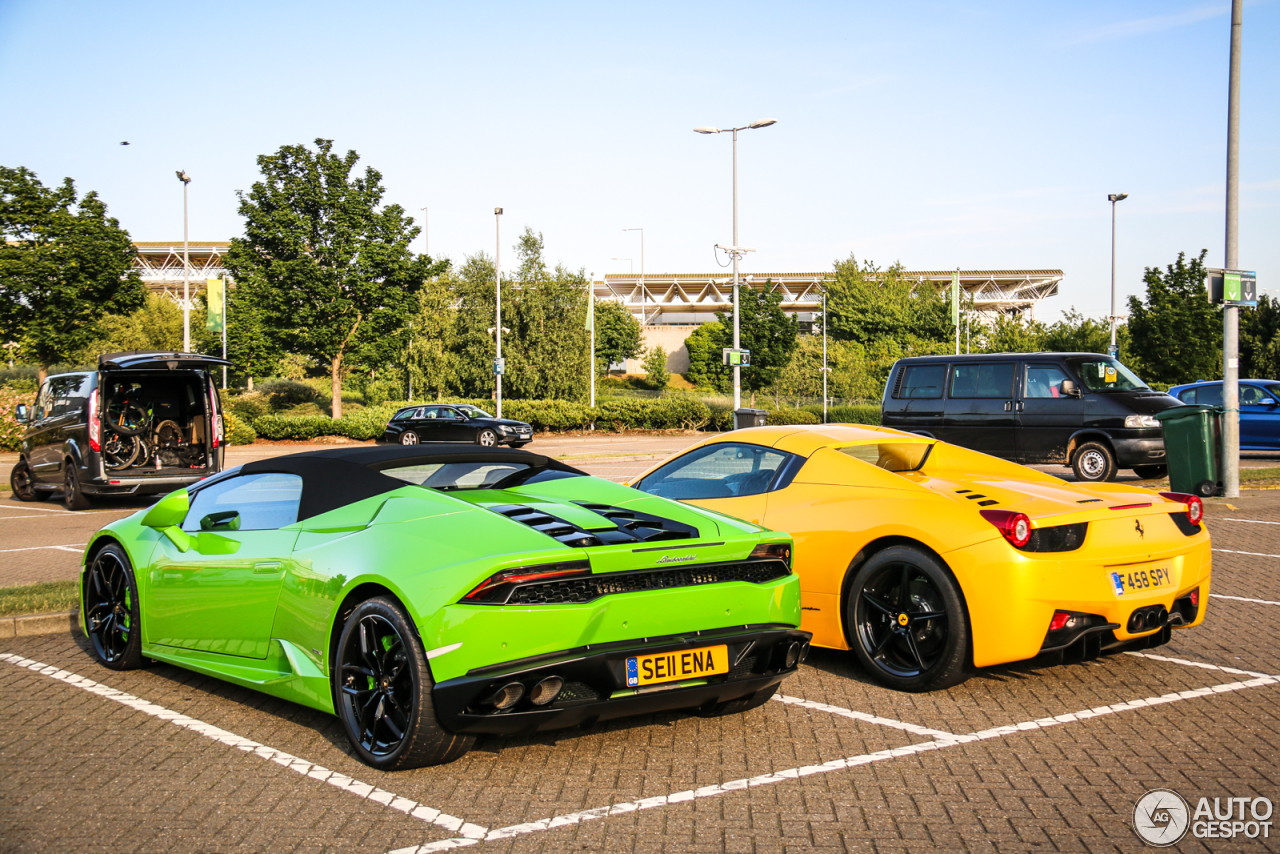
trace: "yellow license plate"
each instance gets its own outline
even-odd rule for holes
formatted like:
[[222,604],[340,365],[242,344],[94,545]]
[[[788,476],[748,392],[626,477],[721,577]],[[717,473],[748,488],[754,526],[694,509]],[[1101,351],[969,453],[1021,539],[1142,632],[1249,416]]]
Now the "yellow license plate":
[[1150,592],[1173,586],[1172,568],[1165,566],[1148,566],[1124,571],[1112,571],[1110,575],[1115,594],[1119,597]]
[[627,687],[635,687],[720,674],[729,673],[728,648],[724,645],[626,658]]

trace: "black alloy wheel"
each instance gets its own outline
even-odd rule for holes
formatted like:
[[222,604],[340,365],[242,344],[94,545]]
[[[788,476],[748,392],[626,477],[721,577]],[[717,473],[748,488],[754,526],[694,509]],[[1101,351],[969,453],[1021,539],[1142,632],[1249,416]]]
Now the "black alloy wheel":
[[345,622],[338,646],[337,666],[333,667],[335,704],[347,735],[358,757],[368,765],[387,771],[448,763],[464,755],[474,742],[474,736],[455,735],[444,730],[436,720],[431,695],[433,683],[424,651],[409,618],[398,602],[388,597],[378,597],[359,604]]
[[410,430],[406,430],[399,436],[399,444],[409,446],[419,444],[419,438],[415,431]]
[[476,443],[482,446],[489,447],[494,447],[497,443],[497,435],[493,430],[486,428],[479,431],[476,438]]
[[34,501],[37,497],[29,465],[26,460],[21,460],[14,465],[11,471],[10,484],[15,497],[20,501]]
[[96,552],[88,572],[83,593],[84,619],[95,657],[105,666],[114,670],[132,670],[142,666],[139,598],[131,564],[126,554],[118,545],[110,544]]
[[65,508],[69,511],[85,510],[90,506],[89,501],[83,493],[79,484],[77,466],[73,460],[68,459],[64,461],[64,480],[63,503]]
[[850,639],[860,661],[880,682],[898,690],[918,692],[942,689],[964,681],[968,673],[968,620],[955,580],[940,562],[920,549],[900,545],[878,552],[858,569],[851,586],[847,610]]

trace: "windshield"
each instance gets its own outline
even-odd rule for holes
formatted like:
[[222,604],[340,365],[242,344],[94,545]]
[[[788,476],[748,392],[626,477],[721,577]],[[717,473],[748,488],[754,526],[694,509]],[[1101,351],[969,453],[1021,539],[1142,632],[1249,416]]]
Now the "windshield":
[[1148,386],[1127,367],[1114,358],[1101,356],[1093,358],[1069,360],[1088,392],[1124,392],[1138,390],[1148,390]]

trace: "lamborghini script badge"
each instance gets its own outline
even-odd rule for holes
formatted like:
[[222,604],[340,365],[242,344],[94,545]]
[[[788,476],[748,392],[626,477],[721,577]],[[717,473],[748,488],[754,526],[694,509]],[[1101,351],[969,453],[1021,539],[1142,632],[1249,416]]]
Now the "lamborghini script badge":
[[679,556],[675,556],[665,555],[658,559],[657,563],[662,564],[667,563],[684,562],[693,561],[696,557],[696,555],[690,554],[691,555]]
[[1139,534],[1140,538],[1145,538],[1145,532],[1140,520],[1135,520],[1135,531]]

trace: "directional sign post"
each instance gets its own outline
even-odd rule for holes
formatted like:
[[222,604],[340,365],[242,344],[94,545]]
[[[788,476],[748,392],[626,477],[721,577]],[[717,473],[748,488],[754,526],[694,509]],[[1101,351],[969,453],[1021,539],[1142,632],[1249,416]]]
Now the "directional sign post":
[[750,367],[750,351],[744,349],[722,348],[723,365],[734,367]]
[[1210,299],[1212,303],[1233,306],[1257,307],[1257,293],[1256,272],[1231,269],[1212,268],[1207,270]]

